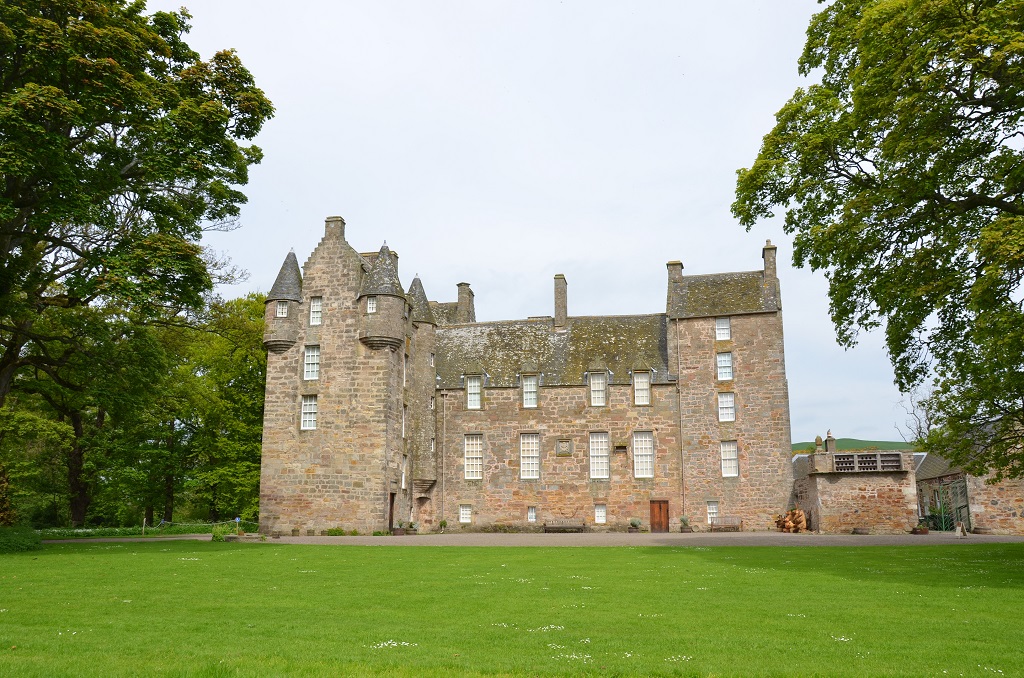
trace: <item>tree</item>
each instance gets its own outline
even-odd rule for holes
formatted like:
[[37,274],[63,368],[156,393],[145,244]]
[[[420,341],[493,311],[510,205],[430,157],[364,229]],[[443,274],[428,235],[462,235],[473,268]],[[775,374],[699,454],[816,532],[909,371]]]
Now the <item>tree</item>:
[[7,0],[0,4],[0,349],[0,407],[10,391],[16,372],[28,365],[44,368],[60,365],[70,357],[54,349],[24,351],[29,342],[42,346],[57,338],[63,349],[75,350],[72,344],[39,330],[40,317],[98,303],[133,310],[139,321],[199,308],[211,284],[211,270],[199,242],[204,229],[230,227],[246,197],[236,188],[247,183],[249,166],[261,160],[260,149],[239,142],[253,139],[274,110],[233,51],[221,51],[206,63],[183,41],[190,16],[184,11],[143,16],[144,3],[119,0]]
[[802,75],[820,75],[821,82],[798,90],[781,110],[752,167],[739,170],[734,215],[748,228],[780,206],[786,209],[784,229],[794,235],[794,264],[824,271],[829,283],[830,311],[841,345],[854,346],[859,331],[883,326],[898,388],[906,392],[923,383],[934,391],[928,405],[937,429],[927,438],[931,447],[973,473],[995,470],[999,476],[1024,476],[1021,434],[1024,426],[1024,317],[1022,312],[1024,245],[1024,0],[836,0],[812,18],[799,67]]

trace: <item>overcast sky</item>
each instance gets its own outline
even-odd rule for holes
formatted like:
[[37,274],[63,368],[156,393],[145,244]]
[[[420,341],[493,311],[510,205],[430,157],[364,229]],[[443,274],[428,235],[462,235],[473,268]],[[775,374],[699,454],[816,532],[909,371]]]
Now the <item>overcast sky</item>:
[[359,251],[376,251],[384,241],[400,255],[400,275],[406,287],[418,273],[431,300],[454,301],[458,281],[472,283],[478,319],[484,321],[553,314],[553,275],[563,272],[568,280],[569,315],[664,313],[668,260],[682,260],[687,274],[761,269],[764,240],[778,244],[794,441],[807,441],[831,429],[837,437],[899,440],[896,426],[906,420],[879,333],[868,335],[850,352],[838,347],[829,317],[824,276],[790,266],[792,247],[779,219],[759,224],[748,234],[731,215],[736,169],[751,165],[777,111],[803,81],[796,66],[809,18],[819,8],[814,0],[737,0],[653,2],[546,1],[472,2],[274,2],[258,0],[150,0],[149,11],[187,6],[194,19],[188,43],[206,59],[219,49],[234,48],[278,110],[256,141],[266,156],[252,171],[240,229],[209,241],[252,275],[245,284],[220,290],[225,297],[269,289],[289,248],[304,262],[323,234],[324,216],[344,216],[348,241]]

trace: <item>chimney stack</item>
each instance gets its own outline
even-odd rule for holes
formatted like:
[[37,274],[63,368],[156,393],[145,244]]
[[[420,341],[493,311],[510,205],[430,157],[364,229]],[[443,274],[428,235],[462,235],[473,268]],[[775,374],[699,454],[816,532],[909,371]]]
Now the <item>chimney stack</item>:
[[776,255],[777,247],[772,244],[770,240],[766,240],[766,244],[763,249],[764,271],[765,280],[777,278],[776,263]]
[[677,283],[682,282],[682,272],[684,267],[682,262],[677,260],[670,261],[666,264],[668,271],[668,278],[670,283]]
[[345,236],[345,220],[340,216],[328,216],[325,220],[325,238],[336,238],[344,240]]
[[458,290],[458,294],[455,320],[458,323],[471,323],[476,322],[475,315],[474,293],[472,291],[469,283],[462,282],[457,284]]
[[563,274],[556,274],[554,278],[554,328],[564,328],[567,323],[567,282]]

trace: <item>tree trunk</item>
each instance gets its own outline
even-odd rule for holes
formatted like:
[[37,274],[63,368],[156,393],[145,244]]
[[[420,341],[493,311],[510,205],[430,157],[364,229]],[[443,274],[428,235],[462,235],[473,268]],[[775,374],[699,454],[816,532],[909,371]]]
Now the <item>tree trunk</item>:
[[91,502],[90,489],[84,475],[84,451],[82,447],[82,440],[84,433],[80,412],[73,412],[70,417],[75,436],[75,440],[69,453],[68,462],[69,504],[72,527],[80,527],[84,525],[88,508]]
[[163,521],[168,523],[172,522],[173,507],[174,501],[174,492],[175,478],[173,474],[168,472],[164,478],[164,496]]
[[146,525],[152,527],[154,524],[154,509],[152,504],[147,504],[145,508],[144,521]]

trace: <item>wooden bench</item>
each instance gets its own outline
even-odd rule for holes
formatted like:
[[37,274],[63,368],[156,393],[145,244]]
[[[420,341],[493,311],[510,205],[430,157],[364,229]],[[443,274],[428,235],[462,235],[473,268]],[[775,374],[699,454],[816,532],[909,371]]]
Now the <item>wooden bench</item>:
[[563,533],[586,532],[585,521],[581,520],[553,520],[543,523],[543,531],[546,533]]
[[737,516],[720,516],[715,518],[711,518],[709,521],[710,532],[735,531],[737,532],[742,530],[742,519]]

